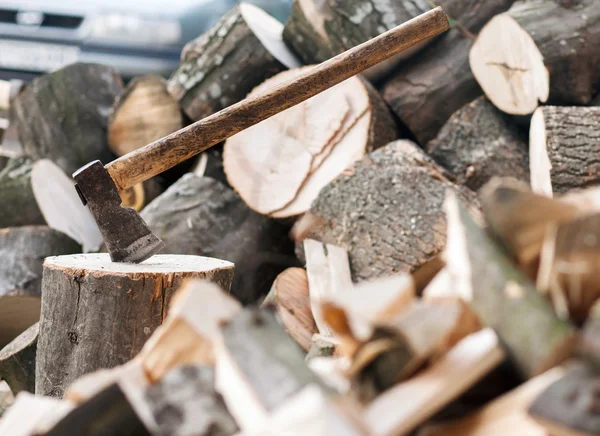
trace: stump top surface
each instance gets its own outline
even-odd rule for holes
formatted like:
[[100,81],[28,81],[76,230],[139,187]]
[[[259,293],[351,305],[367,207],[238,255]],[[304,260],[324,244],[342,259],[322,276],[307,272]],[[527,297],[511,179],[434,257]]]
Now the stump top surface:
[[233,269],[234,263],[220,259],[191,255],[156,255],[139,264],[114,262],[110,260],[109,253],[95,253],[91,254],[79,254],[55,256],[46,258],[43,266],[47,268],[68,269],[70,268],[91,271],[122,274],[139,273],[166,273],[207,272],[216,270],[229,269]]

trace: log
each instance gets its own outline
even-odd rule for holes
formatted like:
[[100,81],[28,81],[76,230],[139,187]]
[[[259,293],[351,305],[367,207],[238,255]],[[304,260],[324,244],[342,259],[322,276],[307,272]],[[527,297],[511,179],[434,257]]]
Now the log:
[[168,93],[166,80],[159,76],[149,75],[134,78],[125,88],[117,98],[113,106],[108,120],[107,135],[108,145],[115,155],[121,156],[142,147],[182,128],[184,124],[183,117],[178,102]]
[[242,302],[246,304],[252,303],[267,292],[277,274],[287,267],[296,266],[298,262],[291,256],[293,249],[287,235],[289,230],[287,225],[273,221],[249,209],[235,192],[225,185],[213,179],[187,174],[143,210],[141,215],[152,231],[165,242],[163,253],[203,255],[216,257],[231,261],[236,265],[236,273],[232,287],[232,294]]
[[80,376],[101,368],[110,368],[127,362],[138,353],[152,332],[164,321],[168,305],[174,291],[187,278],[205,278],[228,290],[231,285],[234,265],[222,260],[192,256],[158,255],[142,264],[111,263],[108,254],[82,254],[47,258],[44,264],[43,294],[36,371],[36,394],[61,397],[67,386]]
[[[596,158],[600,148],[599,144],[600,134],[600,107],[567,107],[545,106],[536,110],[531,120],[530,143],[531,184],[533,191],[550,197],[555,193],[563,193],[600,184],[600,165]],[[599,34],[600,32],[600,13],[599,15]]]
[[569,367],[564,375],[541,392],[529,407],[528,412],[531,417],[551,434],[556,436],[585,435],[597,435],[600,428],[600,414],[598,386],[598,374],[588,366],[584,364],[576,364]]
[[276,310],[286,331],[305,351],[309,351],[313,334],[317,333],[317,329],[311,309],[309,293],[307,273],[304,269],[295,267],[287,269],[278,275],[274,282],[269,294],[262,304],[262,307],[274,307]]
[[253,88],[268,78],[284,70],[299,66],[299,62],[283,42],[281,36],[283,25],[258,7],[248,4],[237,6],[223,16],[219,22],[204,34],[187,44],[183,50],[179,67],[172,75],[168,83],[168,89],[178,102],[187,116],[194,121],[201,119],[243,99]]
[[35,323],[18,336],[0,351],[0,378],[6,381],[15,396],[22,391],[33,393],[35,392],[35,368],[37,344],[39,331],[39,323]]
[[[471,0],[442,0],[434,3],[426,0],[412,1],[403,0],[385,3],[371,2],[367,0],[331,0],[327,1],[295,0],[292,8],[292,12],[285,25],[283,36],[285,42],[295,51],[305,64],[310,64],[322,62],[335,55],[362,43],[431,9],[436,6],[441,6],[451,19],[472,32],[477,32],[487,19],[509,8],[513,0],[498,0],[481,3]],[[381,79],[399,63],[411,56],[428,43],[424,43],[369,70],[364,74],[372,80]]]
[[[223,165],[229,183],[240,195],[249,207],[258,212],[279,218],[298,215],[308,210],[322,188],[367,153],[397,138],[396,126],[381,97],[364,79],[353,77],[310,99],[229,138],[225,143],[223,154]],[[305,67],[281,73],[265,82],[253,90],[250,96],[256,95],[271,87],[298,76],[312,67]]]
[[600,53],[595,49],[600,43],[600,9],[594,0],[579,0],[573,1],[553,0],[541,2],[518,2],[507,12],[494,17],[481,31],[469,55],[471,68],[474,75],[488,97],[499,109],[510,114],[525,115],[533,113],[540,101],[560,105],[581,105],[589,103],[600,87]]
[[34,197],[31,184],[32,161],[28,158],[21,157],[10,159],[0,173],[0,203],[12,206],[0,208],[0,228],[33,225],[39,225],[46,224]]
[[[311,221],[302,236],[341,246],[348,251],[354,281],[368,280],[401,272],[414,272],[434,259],[443,249],[445,241],[445,217],[441,210],[446,189],[452,189],[468,202],[476,203],[475,196],[470,190],[455,185],[446,178],[446,172],[416,146],[408,141],[396,141],[368,155],[322,190],[312,206],[309,214],[297,222],[300,227],[303,221]],[[297,244],[297,255],[302,255]]]
[[524,181],[529,181],[529,162],[526,139],[518,127],[506,115],[501,112],[483,96],[464,106],[454,113],[444,125],[434,140],[427,143],[426,150],[436,161],[453,175],[458,183],[477,191],[494,176],[512,177]]
[[448,270],[461,297],[469,302],[483,324],[495,330],[513,361],[523,376],[531,378],[561,363],[571,355],[576,340],[574,327],[568,322],[559,319],[554,312],[550,303],[535,287],[525,275],[515,267],[502,248],[478,225],[454,196],[450,194],[445,206],[448,216],[448,241],[445,255]]
[[40,319],[40,304],[42,276],[42,265],[45,257],[80,252],[80,246],[64,234],[44,226],[21,227],[0,229],[0,252],[2,260],[0,267],[0,347],[3,347]]
[[96,64],[75,63],[49,74],[36,79],[20,93],[14,102],[15,121],[25,153],[35,159],[47,158],[53,161],[67,173],[71,174],[85,164],[98,159],[105,163],[110,162],[114,157],[108,148],[106,136],[107,120],[110,108],[122,89],[122,83],[117,71],[110,67]]

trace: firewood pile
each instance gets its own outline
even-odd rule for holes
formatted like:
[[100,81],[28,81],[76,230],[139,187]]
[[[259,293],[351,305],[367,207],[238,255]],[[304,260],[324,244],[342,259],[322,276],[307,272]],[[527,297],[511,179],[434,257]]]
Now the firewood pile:
[[[124,84],[113,67],[78,62],[26,84],[0,82],[0,127],[5,131],[0,156],[0,374],[16,398],[0,418],[0,436],[67,435],[457,435],[600,435],[600,8],[598,0],[441,0],[437,1],[295,0],[291,16],[284,25],[257,7],[242,3],[182,50],[180,65],[169,79],[144,75]],[[135,209],[166,246],[161,253],[140,264],[111,263],[94,219],[79,198],[69,175],[93,159],[107,163],[244,99],[283,83],[315,65],[436,7],[441,5],[451,19],[451,30],[229,138],[201,155],[120,193],[123,205]]]

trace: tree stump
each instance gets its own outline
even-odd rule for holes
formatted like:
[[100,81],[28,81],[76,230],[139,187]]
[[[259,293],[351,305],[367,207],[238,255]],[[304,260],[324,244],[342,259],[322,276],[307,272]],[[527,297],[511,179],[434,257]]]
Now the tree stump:
[[45,224],[44,218],[41,213],[33,193],[31,185],[31,176],[33,163],[29,158],[21,157],[10,159],[0,173],[0,203],[4,205],[10,205],[10,207],[4,207],[0,208],[0,228],[33,225],[40,225]]
[[[297,223],[301,227],[303,221],[310,221],[300,239],[306,237],[341,246],[348,251],[354,280],[366,280],[401,272],[415,272],[435,259],[445,247],[446,223],[442,208],[447,188],[453,190],[468,203],[477,204],[474,193],[449,181],[446,172],[414,144],[408,141],[396,141],[371,153],[322,190],[307,215]],[[297,254],[304,257],[298,245]]]
[[597,158],[600,148],[600,107],[565,107],[545,106],[539,108],[532,117],[530,133],[530,149],[531,185],[534,192],[550,196],[554,193],[564,193],[568,191],[600,184],[600,163]]
[[36,394],[61,397],[68,386],[78,377],[101,368],[110,368],[127,362],[137,354],[153,331],[164,321],[171,296],[186,278],[202,278],[215,282],[225,290],[229,289],[233,276],[233,264],[221,260],[194,256],[158,255],[140,264],[113,263],[107,254],[81,254],[47,258],[44,264],[42,308],[36,370]]
[[470,63],[473,73],[489,99],[500,109],[510,114],[521,115],[531,114],[541,102],[563,105],[580,105],[589,103],[600,87],[600,35],[600,9],[596,0],[577,0],[573,1],[551,0],[552,1],[518,2],[506,13],[496,16],[482,29],[470,54]]
[[39,320],[42,273],[42,264],[45,257],[80,252],[81,248],[77,243],[64,234],[44,226],[21,227],[0,229],[0,295],[0,347],[5,346],[22,332]]
[[195,121],[207,116],[243,99],[256,86],[268,78],[288,68],[296,67],[300,65],[290,50],[286,47],[281,38],[283,25],[259,8],[250,4],[242,4],[234,8],[220,19],[217,24],[201,36],[187,44],[184,48],[180,65],[169,80],[168,90],[177,100],[188,117]]
[[16,395],[23,390],[34,394],[35,388],[35,368],[37,345],[39,330],[39,323],[35,323],[17,337],[0,351],[0,379],[5,380],[9,386],[13,394]]
[[115,99],[121,92],[122,83],[117,71],[110,67],[94,64],[75,63],[50,74],[39,77],[21,92],[14,102],[14,118],[25,153],[35,159],[47,158],[52,160],[69,175],[89,162],[98,159],[106,163],[112,160],[113,156],[107,145],[106,132],[108,114]]
[[440,131],[435,139],[427,144],[426,151],[441,165],[450,171],[455,177],[457,182],[477,191],[494,176],[512,177],[524,181],[529,181],[529,166],[528,149],[525,136],[513,122],[490,102],[483,95],[455,112]]

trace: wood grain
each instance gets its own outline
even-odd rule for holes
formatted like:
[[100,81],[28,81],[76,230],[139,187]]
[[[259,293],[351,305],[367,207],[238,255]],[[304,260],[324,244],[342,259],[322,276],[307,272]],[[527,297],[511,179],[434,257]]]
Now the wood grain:
[[118,190],[122,190],[152,177],[199,153],[239,132],[303,101],[361,72],[368,68],[425,40],[443,32],[449,28],[448,18],[442,9],[438,7],[339,55],[307,71],[304,75],[273,88],[254,98],[244,100],[174,133],[126,155],[110,163],[106,167]]

